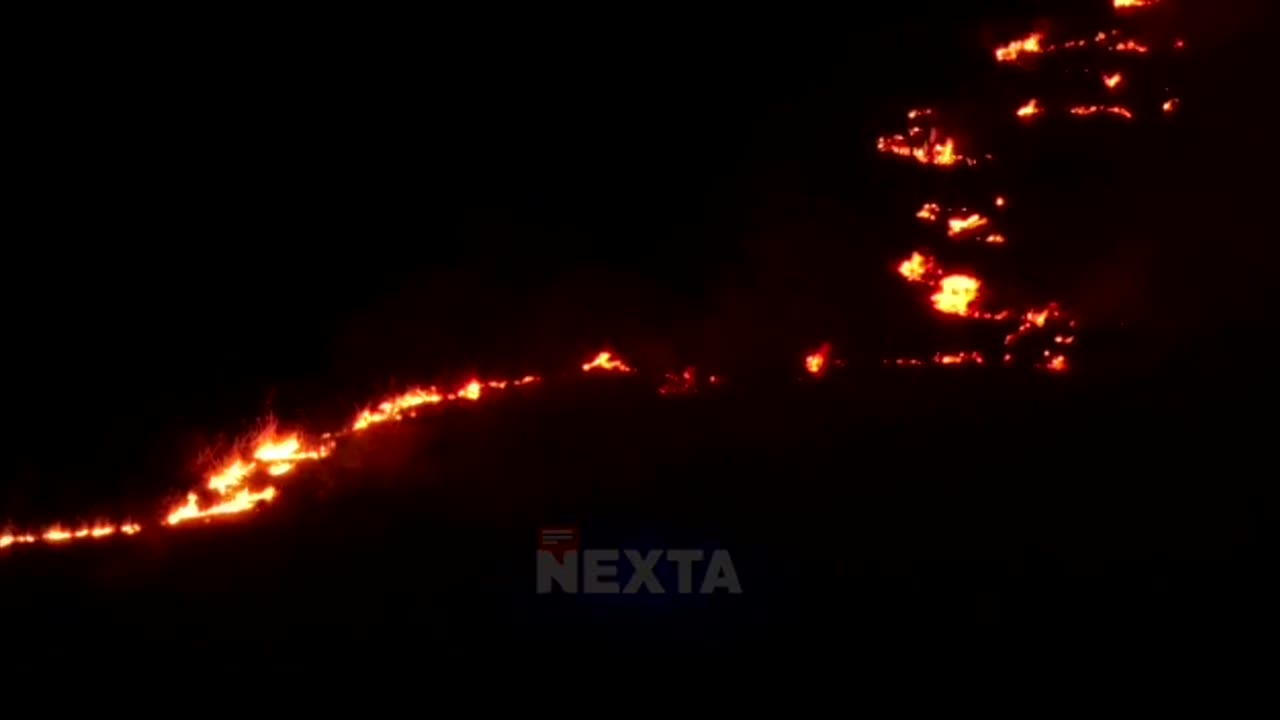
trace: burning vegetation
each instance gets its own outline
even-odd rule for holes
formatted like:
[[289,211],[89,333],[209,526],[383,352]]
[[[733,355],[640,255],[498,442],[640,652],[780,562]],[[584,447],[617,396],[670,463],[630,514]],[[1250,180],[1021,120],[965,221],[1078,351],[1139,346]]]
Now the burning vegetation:
[[[198,485],[162,509],[153,525],[144,525],[131,520],[74,525],[59,523],[38,531],[0,531],[0,550],[35,544],[63,545],[119,537],[188,525],[212,518],[241,515],[278,500],[299,468],[325,461],[345,442],[380,425],[400,422],[444,405],[479,402],[490,396],[540,382],[538,375],[506,380],[472,379],[449,390],[433,387],[411,388],[359,411],[345,427],[318,434],[266,425],[213,466]],[[988,307],[988,284],[970,269],[958,273],[949,269],[927,248],[916,248],[891,266],[904,281],[920,288],[921,303],[932,311],[956,321],[995,324],[1006,328],[1000,364],[1010,365],[1027,356],[1035,367],[1054,373],[1069,369],[1068,352],[1075,343],[1075,321],[1056,302],[1048,300],[1034,307]],[[972,149],[962,148],[943,128],[938,113],[929,108],[909,111],[907,131],[877,139],[878,151],[923,167],[943,170],[980,165]],[[995,63],[1030,69],[1041,56],[1093,48],[1110,54],[1144,56],[1153,48],[1136,38],[1123,37],[1117,29],[1087,37],[1052,41],[1047,32],[1033,32],[993,49]],[[925,201],[915,215],[920,222],[938,226],[946,241],[996,247],[1008,242],[1000,229],[999,212],[1009,201],[1003,195],[964,207],[945,207],[938,202]],[[886,365],[907,367],[931,365],[952,366],[988,364],[988,355],[976,350],[947,350],[922,358],[884,359]],[[666,373],[658,390],[662,395],[685,395],[721,383],[715,374],[701,378],[694,366]],[[1121,103],[1112,102],[1058,107],[1068,118],[1108,115],[1132,121],[1138,112]],[[602,351],[579,366],[582,373],[623,375],[637,372],[613,351]],[[837,364],[830,342],[804,355],[801,365],[808,378],[823,378]],[[1103,69],[1100,91],[1112,96],[1124,96],[1130,81],[1122,71]],[[1011,111],[1025,122],[1053,110],[1032,98]],[[1159,0],[1113,0],[1117,12],[1130,13],[1156,5]],[[1180,100],[1168,96],[1159,112],[1174,113]],[[1046,341],[1030,351],[1024,349],[1033,336]],[[983,154],[982,164],[999,160]],[[1172,49],[1182,50],[1181,40]]]

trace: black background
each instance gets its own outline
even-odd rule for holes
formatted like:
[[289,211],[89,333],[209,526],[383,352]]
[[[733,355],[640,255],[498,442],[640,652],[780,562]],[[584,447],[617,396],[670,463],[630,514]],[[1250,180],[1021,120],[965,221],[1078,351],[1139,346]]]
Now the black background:
[[[1071,623],[1017,598],[1085,594],[1101,618],[1151,618],[1172,547],[1190,548],[1206,603],[1257,597],[1274,573],[1274,505],[1254,480],[1271,395],[1265,279],[1275,257],[1265,203],[1272,186],[1260,119],[1268,116],[1260,3],[1171,4],[1150,22],[1188,38],[1186,57],[1133,66],[1144,93],[1167,84],[1184,100],[1179,116],[1122,123],[1047,123],[1030,133],[1008,117],[1027,95],[1069,94],[1066,76],[992,67],[990,48],[1044,18],[1089,31],[1115,22],[1077,3],[921,3],[830,15],[749,11],[700,15],[614,10],[481,15],[318,11],[40,18],[31,22],[10,107],[11,190],[4,302],[11,399],[0,513],[15,524],[151,514],[197,480],[200,451],[245,431],[263,414],[328,428],[372,397],[409,382],[568,370],[607,343],[652,373],[691,362],[741,380],[724,407],[698,407],[707,427],[738,428],[724,447],[647,434],[692,422],[640,392],[584,400],[574,385],[508,418],[462,422],[458,445],[571,446],[579,462],[495,460],[467,474],[453,445],[439,449],[444,477],[408,448],[370,470],[368,454],[339,474],[386,476],[378,491],[284,511],[247,539],[148,541],[145,551],[113,547],[63,560],[45,552],[11,560],[27,594],[88,581],[100,612],[60,637],[72,646],[95,634],[164,643],[187,612],[149,627],[126,609],[232,599],[240,607],[282,566],[332,551],[353,536],[390,538],[359,549],[347,570],[391,596],[440,535],[490,533],[469,558],[517,557],[492,575],[456,561],[487,610],[468,625],[514,645],[507,627],[545,624],[523,593],[537,524],[597,517],[596,533],[669,526],[706,542],[737,542],[770,578],[751,604],[667,626],[688,630],[714,617],[741,642],[774,637],[795,616],[868,633],[858,616],[961,629],[978,617],[1002,627],[1067,628]],[[976,204],[999,192],[1010,199],[1011,251],[989,271],[1009,297],[1061,300],[1082,319],[1078,372],[1052,385],[1016,374],[961,373],[924,382],[854,370],[823,394],[793,383],[799,356],[826,339],[861,369],[900,354],[924,355],[968,337],[939,324],[889,270],[923,238],[908,213],[939,192]],[[1002,163],[949,184],[874,153],[875,136],[902,130],[905,110],[929,104],[961,119],[959,139],[993,147]],[[777,507],[785,508],[792,553],[853,536],[859,562],[900,564],[913,583],[850,562],[834,581],[863,597],[860,614],[843,609],[802,570],[839,561],[763,559]],[[926,538],[969,547],[989,574],[975,595],[1005,598],[974,610],[947,579],[960,572]],[[995,527],[1037,527],[1035,507],[1056,508],[1036,540],[920,521],[946,503]],[[450,605],[449,582],[436,577],[377,613],[362,605],[353,616],[399,617]],[[1124,591],[1064,568],[1082,537],[1096,550]],[[376,646],[380,637],[296,621],[295,631],[336,654],[344,642]],[[314,589],[304,572],[270,584],[275,617],[301,612],[289,598]],[[204,552],[208,568],[258,555],[261,564],[237,577],[187,569]],[[700,480],[669,468],[702,465],[714,476],[684,507],[674,499]],[[623,441],[611,456],[581,448],[603,441],[612,412]],[[392,553],[408,526],[432,536],[412,552]],[[594,484],[601,463],[628,477],[614,490]],[[209,630],[204,652],[248,651]],[[604,625],[620,632],[654,621],[642,612]],[[798,416],[825,419],[807,438],[790,429]],[[529,500],[520,513],[501,514],[504,494]],[[300,647],[293,634],[264,650]]]

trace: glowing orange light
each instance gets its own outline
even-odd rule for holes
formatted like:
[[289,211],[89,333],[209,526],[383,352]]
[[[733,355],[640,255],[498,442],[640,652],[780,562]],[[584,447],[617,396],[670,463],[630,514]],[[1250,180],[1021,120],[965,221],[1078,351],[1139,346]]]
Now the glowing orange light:
[[970,306],[976,299],[979,293],[980,283],[977,279],[966,275],[950,275],[941,279],[938,290],[931,298],[934,306],[938,311],[949,314],[962,315],[968,314]]
[[1126,108],[1117,106],[1098,106],[1082,106],[1074,107],[1070,109],[1071,114],[1081,116],[1088,116],[1103,113],[1113,114],[1128,119],[1132,119],[1134,114]]
[[982,228],[989,224],[989,219],[979,214],[975,213],[965,217],[959,217],[953,218],[948,221],[948,236],[954,238],[961,236],[971,231]]
[[922,281],[928,273],[932,272],[933,266],[933,260],[918,252],[914,252],[909,258],[901,263],[898,267],[899,274],[911,281]]
[[805,367],[808,372],[815,376],[819,376],[824,373],[829,363],[829,358],[831,351],[831,347],[830,343],[823,343],[821,347],[816,351],[806,356],[805,361]]
[[995,55],[998,62],[1015,62],[1022,54],[1038,54],[1044,51],[1041,44],[1044,36],[1039,33],[1032,33],[1024,38],[1013,41],[1006,45],[996,49]]
[[582,366],[583,371],[588,372],[598,370],[620,372],[632,372],[632,369],[619,359],[615,358],[611,352],[606,351],[602,351],[592,360]]

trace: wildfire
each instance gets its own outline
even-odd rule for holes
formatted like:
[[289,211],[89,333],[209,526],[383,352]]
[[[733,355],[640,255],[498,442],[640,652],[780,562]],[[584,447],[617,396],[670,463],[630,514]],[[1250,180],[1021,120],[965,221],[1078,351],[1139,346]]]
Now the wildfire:
[[977,279],[966,275],[949,275],[941,279],[938,290],[931,298],[934,306],[938,311],[949,314],[960,315],[969,314],[970,305],[977,299],[980,283]]
[[[922,164],[949,167],[959,164],[974,165],[977,161],[957,153],[955,139],[945,136],[935,127],[926,131],[924,127],[911,125],[906,135],[898,134],[880,137],[877,142],[877,149],[881,152],[912,159]],[[913,121],[934,116],[933,110],[913,110],[908,113],[908,120]]]
[[380,403],[376,408],[362,410],[353,423],[351,429],[355,431],[359,431],[376,424],[397,420],[420,407],[441,404],[446,399],[434,388],[428,389],[414,389]]
[[613,357],[612,353],[607,352],[601,352],[591,361],[581,366],[584,372],[599,370],[629,373],[634,371],[623,362]]
[[961,162],[968,164],[974,164],[974,160],[958,155],[955,150],[955,144],[953,139],[947,138],[939,142],[932,142],[921,145],[914,142],[908,137],[901,135],[895,135],[881,138],[878,142],[878,147],[880,151],[914,159],[922,164],[929,164],[939,166],[951,166]]
[[322,459],[334,448],[332,439],[313,444],[307,441],[298,433],[279,434],[275,422],[269,422],[247,446],[234,452],[218,467],[209,474],[204,489],[210,501],[202,505],[199,492],[188,492],[185,502],[173,508],[166,517],[165,524],[172,526],[197,518],[240,513],[251,509],[260,503],[269,502],[276,497],[278,490],[273,484],[267,484],[257,489],[250,489],[250,483],[260,474],[274,479],[287,475],[301,462]]
[[915,251],[909,258],[901,263],[898,267],[898,272],[904,277],[910,281],[920,282],[925,280],[926,276],[932,274],[935,269],[935,264],[933,259]]
[[1038,54],[1043,52],[1042,42],[1045,37],[1040,33],[1032,33],[1024,38],[1013,41],[1006,45],[996,49],[995,56],[998,62],[1015,62],[1022,54]]
[[948,236],[954,238],[962,236],[972,231],[985,227],[990,223],[989,219],[976,212],[966,217],[959,217],[951,218],[948,222]]
[[830,359],[830,354],[832,349],[830,343],[823,343],[818,350],[806,356],[804,364],[807,372],[816,377],[823,375],[828,366]]
[[1049,351],[1045,351],[1046,360],[1039,366],[1045,369],[1058,372],[1067,370],[1068,366],[1066,357],[1060,354],[1053,354]]
[[84,525],[75,530],[67,530],[62,524],[56,524],[37,534],[33,533],[15,534],[11,532],[0,534],[0,549],[5,549],[15,545],[26,545],[39,543],[56,544],[63,544],[82,539],[104,539],[118,534],[129,536],[137,534],[142,528],[137,523],[128,522],[118,525],[100,522],[92,525]]
[[[999,47],[995,51],[997,62],[1018,64],[1026,56],[1036,56],[1057,52],[1061,50],[1079,50],[1100,45],[1113,52],[1144,54],[1150,52],[1150,47],[1134,39],[1119,40],[1120,30],[1112,30],[1108,32],[1099,32],[1091,37],[1068,40],[1055,44],[1044,43],[1045,35],[1037,32]],[[1177,40],[1174,45],[1174,49],[1182,49],[1184,45],[1183,41]]]
[[1101,113],[1113,114],[1130,120],[1134,117],[1131,111],[1126,108],[1118,106],[1095,106],[1078,106],[1070,109],[1070,114],[1081,116],[1089,116]]
[[[374,407],[360,411],[346,429],[312,438],[300,432],[282,433],[275,422],[269,422],[248,440],[241,443],[219,464],[210,471],[200,487],[187,493],[183,501],[171,507],[163,518],[163,525],[173,527],[196,519],[243,514],[278,498],[281,492],[279,482],[303,463],[322,460],[330,455],[341,439],[363,432],[374,426],[413,417],[424,407],[454,401],[478,401],[486,390],[497,390],[525,385],[539,380],[538,376],[528,375],[515,380],[469,381],[454,392],[443,393],[434,388],[414,388],[386,399]],[[117,535],[132,536],[141,532],[142,526],[131,521],[118,525],[101,523],[72,531],[56,524],[39,534],[0,534],[0,548],[40,542],[62,544],[81,539],[99,539]],[[594,362],[610,369],[631,371],[608,353],[601,353]]]
[[1149,53],[1150,47],[1133,40],[1126,40],[1118,43],[1110,48],[1117,52],[1131,52],[1141,54]]
[[[431,408],[453,402],[477,402],[491,392],[540,381],[536,375],[513,380],[468,380],[449,392],[433,387],[407,389],[359,411],[344,429],[315,436],[300,431],[284,432],[272,421],[233,450],[204,476],[200,484],[163,512],[162,525],[172,527],[198,519],[243,514],[279,499],[286,482],[304,465],[325,461],[344,440],[380,425],[398,422]],[[1055,303],[1026,310],[978,311],[977,304],[986,301],[983,281],[974,275],[945,272],[935,257],[917,250],[895,267],[905,280],[928,287],[930,305],[935,311],[972,320],[1008,322],[1013,329],[1005,336],[1003,360],[1007,363],[1030,342],[1038,345],[1030,353],[1036,367],[1053,372],[1066,371],[1070,365],[1065,351],[1076,343],[1075,324]],[[906,114],[911,123],[906,133],[878,138],[878,151],[938,167],[976,164],[975,160],[958,153],[955,139],[940,132],[932,109],[915,109]],[[1044,33],[1034,32],[994,49],[997,63],[1017,63],[1026,58],[1060,50],[1092,47],[1116,53],[1147,54],[1150,46],[1112,30],[1055,44],[1048,43]],[[144,526],[132,522],[58,523],[35,532],[0,532],[0,549],[37,544],[62,545],[139,534]],[[946,214],[948,238],[972,237],[989,244],[1005,244],[1005,236],[992,230],[992,220],[984,214],[962,209],[951,210],[929,201],[914,214],[923,221],[936,222]],[[886,360],[886,364],[906,366],[956,366],[985,364],[984,354],[975,352],[937,353],[930,358]],[[693,366],[666,374],[658,392],[666,396],[696,392],[699,378]],[[635,373],[634,369],[610,351],[602,351],[580,366],[583,372]],[[825,343],[803,358],[806,374],[821,378],[832,366],[831,343]],[[1069,108],[1070,115],[1112,114],[1131,121],[1135,114],[1125,106],[1083,105]],[[1158,4],[1159,0],[1112,0],[1116,11],[1144,8]],[[1029,118],[1045,112],[1038,99],[1031,99],[1015,111],[1018,118]],[[1121,72],[1101,73],[1103,85],[1113,91],[1130,82]],[[1174,113],[1181,101],[1173,96],[1162,103],[1163,113]],[[994,206],[1003,209],[1007,198],[996,196]],[[1172,49],[1184,49],[1183,40],[1177,39]],[[720,380],[712,374],[706,381],[714,386]]]
[[982,353],[976,351],[972,352],[963,352],[946,354],[938,353],[928,360],[923,360],[915,358],[901,358],[890,361],[886,360],[885,363],[900,366],[924,366],[930,364],[948,366],[967,365],[971,364],[982,365],[985,361]]
[[[916,251],[896,266],[897,272],[909,282],[922,284],[930,288],[929,301],[936,312],[977,320],[1002,322],[1012,320],[1017,324],[1006,337],[1005,363],[1013,361],[1013,348],[1032,336],[1051,342],[1051,348],[1043,351],[1035,366],[1052,371],[1064,371],[1068,365],[1064,349],[1074,343],[1074,321],[1067,319],[1056,304],[1024,311],[1005,309],[991,312],[978,310],[975,306],[983,295],[983,282],[974,275],[949,273],[943,270],[935,258],[922,251]],[[1047,42],[1043,33],[1033,33],[995,49],[997,63],[1017,62],[1025,57],[1059,50],[1097,46],[1112,52],[1146,53],[1150,48],[1137,40],[1121,38],[1118,30],[1098,32],[1095,36],[1054,45]],[[951,239],[971,237],[989,244],[1003,244],[1008,241],[1003,234],[991,231],[992,220],[984,214],[961,209],[948,211],[947,234]],[[897,365],[939,365],[982,364],[982,353],[940,353],[929,359],[902,359],[885,362]],[[880,138],[879,149],[901,155],[908,155],[925,146],[922,128],[912,128],[907,137]],[[1067,109],[1074,116],[1109,114],[1132,120],[1135,114],[1128,108],[1116,105],[1083,105]],[[930,202],[923,205],[915,216],[927,222],[935,222],[943,216],[944,209],[937,203]],[[1032,98],[1015,111],[1018,118],[1030,118],[1046,112],[1039,99]],[[1101,73],[1103,85],[1114,92],[1125,83],[1127,77],[1121,72]],[[1165,113],[1171,112],[1178,103],[1172,98],[1164,104]],[[997,196],[995,206],[1002,209],[1007,201],[1003,196]]]

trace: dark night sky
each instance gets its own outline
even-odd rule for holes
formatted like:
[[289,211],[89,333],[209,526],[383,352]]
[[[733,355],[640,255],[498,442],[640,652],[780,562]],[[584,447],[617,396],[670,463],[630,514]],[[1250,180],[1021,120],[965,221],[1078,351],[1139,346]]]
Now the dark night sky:
[[[934,2],[879,7],[865,17],[755,14],[706,17],[545,15],[495,18],[286,16],[102,18],[49,27],[48,42],[29,40],[9,134],[14,176],[5,298],[13,416],[32,419],[15,431],[0,515],[97,502],[161,485],[217,432],[237,432],[269,406],[283,415],[338,413],[387,384],[478,367],[506,372],[558,367],[606,341],[667,357],[727,359],[766,351],[786,358],[814,340],[858,338],[868,354],[921,321],[883,265],[904,252],[898,233],[912,229],[896,211],[921,199],[872,149],[876,134],[899,131],[904,110],[940,98],[965,106],[965,93],[995,86],[987,46],[1024,28],[1027,4]],[[1130,229],[1125,238],[1048,236],[1027,261],[1107,327],[1125,318],[1152,330],[1160,354],[1183,342],[1172,318],[1196,309],[1195,336],[1226,335],[1216,312],[1175,292],[1190,283],[1246,323],[1259,262],[1234,279],[1229,257],[1250,251],[1259,228],[1221,211],[1266,194],[1242,172],[1265,170],[1208,143],[1240,121],[1191,93],[1223,103],[1256,88],[1258,53],[1242,42],[1249,25],[1198,23],[1207,43],[1189,83],[1183,134],[1125,135],[1085,180],[1049,174],[1025,179],[1083,225],[1094,219]],[[1127,210],[1105,200],[1136,182],[1158,182]],[[1171,205],[1189,213],[1175,222],[1163,216]]]

